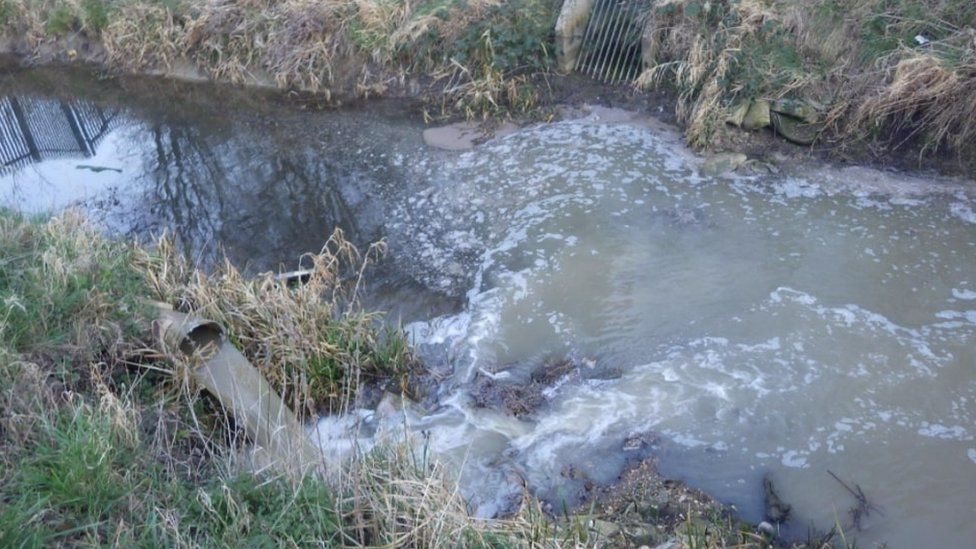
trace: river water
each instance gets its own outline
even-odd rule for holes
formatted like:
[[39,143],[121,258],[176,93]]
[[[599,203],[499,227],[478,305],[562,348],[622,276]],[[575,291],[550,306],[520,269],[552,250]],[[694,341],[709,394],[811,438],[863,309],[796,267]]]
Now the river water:
[[[374,270],[367,300],[404,322],[423,358],[444,380],[432,409],[412,414],[408,421],[457,472],[474,513],[487,516],[504,512],[520,492],[520,478],[540,497],[556,505],[577,503],[585,479],[608,484],[632,460],[654,455],[662,472],[736,505],[746,520],[762,520],[761,478],[769,475],[795,514],[785,533],[802,536],[810,525],[826,530],[854,501],[827,471],[861,487],[884,513],[872,513],[855,534],[862,545],[967,547],[976,537],[976,204],[965,183],[850,168],[811,165],[709,178],[672,129],[645,118],[605,109],[585,109],[569,120],[531,127],[460,153],[426,148],[416,107],[383,101],[329,111],[300,98],[144,79],[99,80],[75,71],[8,69],[0,74],[0,138],[9,144],[32,132],[37,153],[0,170],[0,199],[4,205],[34,212],[79,205],[109,230],[141,238],[169,229],[204,265],[222,253],[251,271],[295,267],[301,253],[318,249],[336,225],[361,245],[386,237],[391,256]],[[483,405],[481,391],[487,387],[539,387],[534,405],[518,415]]]

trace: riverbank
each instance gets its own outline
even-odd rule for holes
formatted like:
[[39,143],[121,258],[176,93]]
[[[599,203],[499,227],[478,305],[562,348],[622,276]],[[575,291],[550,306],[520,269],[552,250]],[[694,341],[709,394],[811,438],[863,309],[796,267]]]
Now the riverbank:
[[755,2],[672,0],[655,3],[643,32],[644,69],[636,87],[592,85],[556,75],[553,29],[561,3],[553,0],[514,3],[486,0],[452,3],[431,0],[421,3],[338,0],[322,3],[182,0],[168,3],[49,0],[37,3],[6,0],[0,5],[0,50],[37,62],[85,60],[115,71],[155,74],[312,92],[336,102],[358,97],[421,97],[426,103],[425,116],[482,119],[516,116],[548,117],[552,106],[570,99],[597,101],[600,96],[626,96],[625,102],[679,121],[693,147],[714,151],[774,148],[785,138],[822,157],[973,176],[976,138],[976,9],[968,1],[902,0],[895,2],[864,0],[842,5],[831,0]]
[[661,510],[661,521],[646,515],[638,538],[631,522],[609,530],[605,525],[619,515],[612,508],[559,517],[546,514],[528,493],[514,516],[490,520],[473,519],[445,469],[404,444],[375,450],[350,462],[335,481],[309,476],[299,480],[249,468],[244,433],[211,396],[199,392],[180,371],[181,365],[166,359],[147,332],[152,314],[143,300],[153,299],[220,320],[235,343],[298,413],[338,406],[353,399],[359,384],[403,386],[415,367],[396,333],[379,333],[372,318],[345,301],[339,266],[364,261],[336,235],[318,256],[309,283],[293,290],[274,283],[270,274],[247,280],[228,264],[209,275],[195,270],[164,239],[149,247],[104,239],[77,214],[68,212],[45,221],[0,211],[0,293],[4,302],[0,355],[0,471],[0,545],[35,546],[50,544],[180,545],[237,544],[442,546],[446,545],[556,547],[673,540],[691,546],[717,546],[729,543],[769,544],[764,536],[739,527],[715,501],[674,484],[664,491],[676,495],[673,502],[660,490],[646,493]]

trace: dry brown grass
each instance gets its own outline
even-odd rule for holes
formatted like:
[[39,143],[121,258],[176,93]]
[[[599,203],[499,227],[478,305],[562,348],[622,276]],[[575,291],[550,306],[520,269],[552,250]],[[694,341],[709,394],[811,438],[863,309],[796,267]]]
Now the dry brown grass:
[[[923,153],[938,150],[962,157],[976,150],[974,106],[974,30],[976,7],[961,0],[905,0],[897,3],[869,0],[800,2],[796,0],[698,2],[694,0],[671,0],[659,4],[648,19],[644,41],[653,64],[637,79],[638,87],[673,87],[678,93],[677,115],[687,126],[688,142],[699,149],[715,142],[731,112],[744,101],[798,97],[823,106],[824,141],[843,148],[869,143],[878,151],[893,151],[910,145]],[[915,36],[929,36],[926,45],[916,44]]]
[[141,71],[173,67],[182,54],[182,30],[171,12],[162,6],[155,4],[125,4],[120,9],[120,16],[112,19],[103,32],[101,42],[105,49],[108,61],[111,65],[133,71]]
[[970,34],[974,38],[963,55],[965,61],[951,68],[943,58],[929,53],[908,52],[894,64],[886,84],[877,92],[868,96],[856,109],[851,126],[869,135],[881,132],[892,137],[896,147],[911,141],[922,141],[919,155],[945,148],[958,151],[971,150],[976,144],[976,34]]
[[637,78],[635,86],[645,89],[664,85],[673,86],[680,92],[676,109],[679,119],[685,123],[688,143],[697,148],[706,147],[731,112],[735,99],[779,98],[812,85],[813,78],[791,68],[769,65],[757,68],[750,78],[775,79],[783,83],[774,91],[745,89],[744,82],[732,73],[742,69],[744,51],[749,51],[754,42],[763,40],[762,30],[773,24],[786,24],[786,20],[767,3],[757,0],[744,0],[740,2],[715,2],[706,15],[688,16],[689,5],[701,5],[694,0],[670,0],[653,9],[644,29],[644,45],[647,57],[656,61]]
[[[0,0],[11,9],[0,9],[0,34],[13,35],[36,55],[59,48],[60,40],[72,49],[78,41],[104,47],[109,66],[123,71],[182,70],[189,64],[214,80],[236,83],[270,83],[285,89],[297,89],[330,95],[378,95],[405,88],[407,77],[421,77],[428,93],[440,107],[474,116],[530,110],[539,96],[523,87],[523,75],[545,71],[548,67],[547,43],[558,0],[528,0],[520,4],[497,0],[471,0],[461,3],[437,0],[180,0],[166,4],[141,0]],[[496,44],[506,51],[493,51]]]
[[276,280],[271,272],[248,278],[227,261],[206,274],[189,262],[168,238],[160,238],[152,252],[143,253],[137,267],[144,275],[152,293],[150,297],[172,305],[176,308],[217,322],[226,328],[230,339],[275,388],[287,396],[289,404],[297,412],[314,412],[324,407],[335,411],[352,395],[363,377],[379,378],[400,376],[415,363],[399,332],[382,333],[378,328],[379,317],[360,310],[357,297],[364,270],[384,252],[383,244],[373,245],[362,255],[336,231],[319,252],[305,255],[302,261],[310,265],[311,274],[306,283],[293,287]]
[[[0,501],[0,545],[63,543],[70,545],[137,545],[148,540],[162,545],[315,544],[354,546],[557,545],[552,525],[541,514],[502,521],[483,521],[470,517],[456,485],[436,462],[422,458],[408,443],[379,449],[353,460],[334,483],[313,476],[300,479],[252,473],[241,453],[248,443],[222,408],[165,374],[171,367],[146,346],[147,329],[130,332],[120,329],[119,319],[134,314],[127,306],[142,299],[163,297],[225,323],[236,343],[280,383],[296,383],[274,367],[318,353],[348,356],[324,330],[338,326],[343,336],[372,326],[340,321],[354,303],[356,285],[368,260],[335,234],[322,252],[309,256],[315,271],[306,285],[288,290],[266,275],[250,281],[226,265],[210,276],[193,268],[164,240],[152,251],[104,239],[74,213],[41,223],[0,211],[0,294],[3,306],[0,327]],[[349,357],[360,368],[364,358]]]

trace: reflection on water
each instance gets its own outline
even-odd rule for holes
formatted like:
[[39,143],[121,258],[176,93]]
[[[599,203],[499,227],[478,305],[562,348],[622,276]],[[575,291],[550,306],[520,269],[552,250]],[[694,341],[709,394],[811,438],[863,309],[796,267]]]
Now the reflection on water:
[[[145,239],[166,230],[204,265],[224,256],[249,271],[296,268],[301,254],[319,249],[337,226],[360,248],[386,237],[385,200],[415,187],[402,168],[422,146],[416,120],[402,104],[374,104],[368,109],[321,111],[311,104],[289,103],[287,109],[271,100],[255,108],[253,95],[232,89],[200,91],[200,87],[162,81],[121,81],[123,85],[101,82],[94,85],[83,76],[66,75],[82,81],[62,88],[52,85],[56,79],[44,70],[28,72],[29,78],[0,74],[0,155],[0,200],[24,211],[48,212],[72,205],[83,207],[109,229]],[[413,279],[393,275],[398,259],[394,253],[373,272],[370,300],[376,306],[413,316],[456,306],[456,296],[427,292]],[[410,306],[392,296],[407,288],[420,297]]]
[[58,101],[28,96],[7,95],[0,98],[0,175],[13,172],[29,164],[57,158],[75,157],[88,158],[93,156],[98,145],[111,130],[119,126],[123,119],[115,109],[107,110],[87,101]]

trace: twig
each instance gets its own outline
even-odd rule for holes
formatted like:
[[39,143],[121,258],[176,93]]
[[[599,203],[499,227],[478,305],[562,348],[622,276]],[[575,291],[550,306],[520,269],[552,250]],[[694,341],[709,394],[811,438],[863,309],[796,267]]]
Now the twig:
[[860,531],[861,519],[869,516],[872,511],[876,512],[879,514],[884,515],[883,509],[871,503],[859,485],[855,483],[853,489],[833,472],[829,470],[827,472],[846,490],[855,498],[857,504],[849,509],[852,525]]

